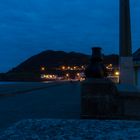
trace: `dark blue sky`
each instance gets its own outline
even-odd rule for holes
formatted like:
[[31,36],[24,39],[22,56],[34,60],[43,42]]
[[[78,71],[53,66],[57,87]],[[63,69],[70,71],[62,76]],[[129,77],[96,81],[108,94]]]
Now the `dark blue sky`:
[[[104,54],[114,53],[118,53],[118,36],[119,22],[118,18],[119,12],[118,10],[119,6],[119,0],[0,0],[0,49],[1,47],[0,56],[0,72],[6,71],[33,55],[48,49],[70,51],[75,51],[90,54],[90,48],[95,45],[102,46]],[[140,28],[139,24],[140,14],[140,0],[131,0],[131,6],[133,41],[133,51],[140,47]]]

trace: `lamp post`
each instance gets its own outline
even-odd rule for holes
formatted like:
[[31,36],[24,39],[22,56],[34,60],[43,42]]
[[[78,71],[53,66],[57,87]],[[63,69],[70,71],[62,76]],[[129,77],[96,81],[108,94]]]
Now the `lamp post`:
[[130,4],[129,0],[120,0],[120,42],[119,40],[120,44],[120,83],[125,84],[129,84],[134,85],[135,81],[134,83],[134,69],[133,65],[132,50],[131,33],[131,28],[130,11]]

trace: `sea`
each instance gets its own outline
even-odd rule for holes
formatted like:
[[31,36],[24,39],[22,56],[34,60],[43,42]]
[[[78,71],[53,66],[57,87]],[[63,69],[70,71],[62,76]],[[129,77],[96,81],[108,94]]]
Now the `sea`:
[[[30,83],[34,83],[32,82],[12,82],[2,81],[1,83],[0,81],[0,85],[11,84],[19,84]],[[52,83],[54,81],[44,81],[42,82],[38,82],[41,83]]]
[[0,85],[7,84],[13,84],[22,83],[20,82],[0,82]]

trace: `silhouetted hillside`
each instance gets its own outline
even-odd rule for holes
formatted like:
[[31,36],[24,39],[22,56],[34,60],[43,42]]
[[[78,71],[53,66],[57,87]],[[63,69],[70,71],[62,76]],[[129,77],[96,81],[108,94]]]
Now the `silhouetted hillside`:
[[[88,64],[90,60],[90,57],[91,56],[80,53],[73,52],[67,53],[63,51],[55,51],[47,50],[31,57],[22,63],[5,74],[1,74],[0,76],[0,80],[11,81],[39,81],[40,79],[40,72],[41,67],[43,67],[47,68],[47,71],[50,72],[54,73],[59,74],[62,72],[55,69],[57,68],[64,65],[67,66],[75,66],[88,65]],[[104,56],[104,62],[105,64],[109,64],[111,63],[114,65],[118,65],[118,55],[107,55],[109,56]]]
[[104,64],[112,64],[116,66],[120,65],[119,64],[119,56],[115,54],[110,54],[112,55],[108,55],[104,56]]
[[38,72],[40,71],[40,67],[44,66],[48,68],[46,69],[50,69],[58,67],[64,65],[72,66],[73,65],[78,65],[78,66],[80,65],[87,64],[89,60],[89,56],[84,54],[72,52],[68,53],[61,51],[54,51],[48,50],[50,51],[45,51],[30,58],[8,72]]

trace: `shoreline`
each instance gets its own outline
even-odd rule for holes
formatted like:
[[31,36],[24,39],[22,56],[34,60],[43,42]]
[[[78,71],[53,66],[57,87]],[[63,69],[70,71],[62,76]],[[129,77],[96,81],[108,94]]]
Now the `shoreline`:
[[50,87],[53,87],[62,85],[68,83],[66,82],[17,82],[19,83],[13,82],[9,82],[11,83],[1,83],[0,86],[0,97],[3,97],[16,95],[30,92],[39,90],[46,89]]

